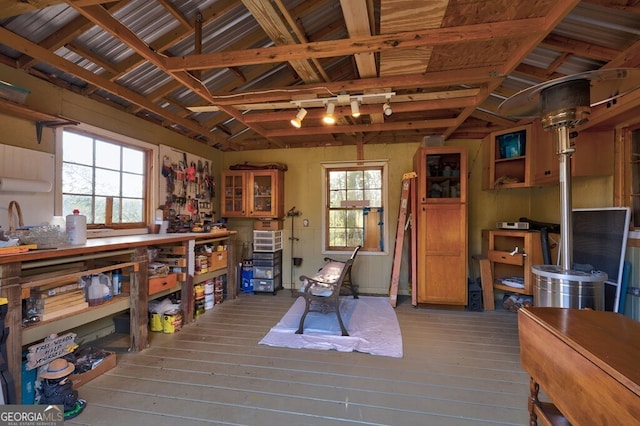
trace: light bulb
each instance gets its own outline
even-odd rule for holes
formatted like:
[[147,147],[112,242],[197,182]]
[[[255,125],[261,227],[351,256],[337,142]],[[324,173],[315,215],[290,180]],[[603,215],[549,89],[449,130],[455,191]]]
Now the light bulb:
[[358,100],[352,100],[351,103],[351,113],[352,117],[356,118],[360,116],[359,104]]
[[307,114],[307,110],[303,108],[299,108],[297,113],[296,115],[290,122],[294,127],[299,128],[300,128],[302,124],[302,120],[305,118]]
[[383,111],[384,115],[389,116],[393,113],[390,103],[387,100],[383,106]]
[[335,104],[331,103],[327,103],[326,113],[322,120],[323,120],[324,123],[329,124],[335,124],[336,120],[334,114],[335,108]]

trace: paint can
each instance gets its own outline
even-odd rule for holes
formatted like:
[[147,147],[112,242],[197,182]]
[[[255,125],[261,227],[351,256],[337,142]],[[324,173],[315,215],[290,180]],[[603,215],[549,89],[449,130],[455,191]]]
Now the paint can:
[[194,284],[194,298],[197,300],[204,298],[205,294],[205,289],[204,285],[200,284],[196,284],[195,286]]
[[205,300],[204,298],[205,304],[205,310],[209,310],[213,308],[214,304],[214,293],[205,295]]
[[163,330],[162,316],[161,314],[156,312],[152,312],[150,318],[150,330],[154,332],[162,332]]
[[215,280],[211,279],[204,282],[204,294],[206,295],[213,294],[214,290],[214,281]]
[[206,307],[205,303],[205,299],[200,299],[202,300],[195,300],[194,303],[194,313],[196,317],[205,313]]
[[164,313],[163,318],[163,332],[168,334],[176,332],[180,330],[182,325],[182,314],[180,310],[176,309],[177,310],[171,310]]

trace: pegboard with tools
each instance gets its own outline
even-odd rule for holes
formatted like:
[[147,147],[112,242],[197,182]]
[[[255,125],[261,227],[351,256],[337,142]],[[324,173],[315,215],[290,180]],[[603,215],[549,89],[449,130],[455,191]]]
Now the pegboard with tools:
[[209,219],[214,219],[215,212],[213,208],[216,191],[216,184],[213,172],[212,163],[207,159],[166,146],[160,145],[159,153],[160,161],[160,179],[158,187],[158,199],[160,204],[178,216],[186,215],[192,218]]

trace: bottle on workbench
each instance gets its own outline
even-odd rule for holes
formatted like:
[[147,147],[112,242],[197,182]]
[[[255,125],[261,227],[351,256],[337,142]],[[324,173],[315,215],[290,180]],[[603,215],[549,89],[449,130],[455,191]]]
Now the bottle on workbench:
[[86,244],[86,232],[87,228],[86,221],[86,216],[80,214],[79,210],[75,209],[72,214],[66,216],[66,230],[67,240],[69,244],[74,245],[82,245]]

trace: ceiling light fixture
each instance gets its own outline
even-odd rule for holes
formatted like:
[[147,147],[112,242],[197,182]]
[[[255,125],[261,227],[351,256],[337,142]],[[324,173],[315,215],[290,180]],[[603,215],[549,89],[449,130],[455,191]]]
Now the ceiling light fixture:
[[335,109],[335,103],[329,102],[327,105],[326,109],[326,113],[322,120],[325,124],[335,124],[336,120],[334,113]]
[[300,128],[302,124],[302,122],[306,116],[307,114],[307,110],[301,107],[300,107],[297,112],[296,116],[290,121],[293,127]]
[[386,101],[383,106],[383,111],[384,115],[389,116],[393,113],[391,112],[393,112],[390,104],[389,101]]
[[356,118],[360,116],[359,101],[356,99],[352,100],[351,101],[351,113],[352,117]]

